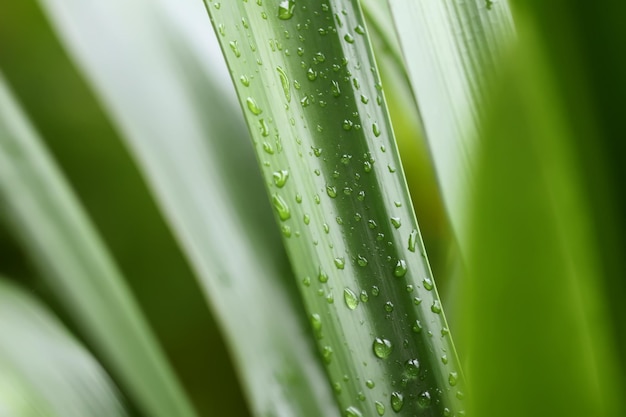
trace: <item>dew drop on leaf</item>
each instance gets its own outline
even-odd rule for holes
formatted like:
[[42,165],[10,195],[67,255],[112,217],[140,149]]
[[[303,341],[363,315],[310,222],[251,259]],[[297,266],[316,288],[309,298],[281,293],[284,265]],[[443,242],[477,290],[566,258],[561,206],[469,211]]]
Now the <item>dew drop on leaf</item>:
[[283,68],[279,67],[276,68],[276,69],[279,75],[279,76],[284,94],[287,101],[287,102],[291,102],[291,97],[290,86],[288,78],[286,73]]
[[398,260],[396,265],[394,269],[394,276],[398,277],[402,277],[406,275],[407,271],[407,268],[406,261],[402,259]]
[[424,287],[426,290],[431,291],[434,287],[432,280],[429,278],[427,277],[423,279],[423,283]]
[[362,417],[360,410],[353,406],[351,406],[347,408],[344,413],[345,417]]
[[280,220],[285,221],[291,217],[291,213],[288,205],[282,197],[277,194],[272,194],[272,202],[275,209],[279,216]]
[[457,385],[458,377],[458,373],[453,371],[454,372],[450,372],[448,379],[448,381],[451,386],[453,386]]
[[417,401],[419,406],[423,408],[428,408],[431,404],[431,396],[429,392],[427,391],[423,391],[425,392],[420,393]]
[[408,250],[412,252],[415,252],[417,237],[417,230],[415,229],[413,229],[409,235],[408,242]]
[[283,0],[279,3],[278,14],[279,19],[284,20],[288,20],[292,18],[294,13],[295,5],[295,1],[293,0]]
[[399,412],[402,408],[404,404],[404,399],[402,394],[398,392],[393,392],[391,395],[391,404],[392,408],[395,412]]
[[251,96],[246,99],[246,103],[248,108],[254,115],[258,115],[262,113],[262,111],[259,107],[256,102]]
[[379,416],[383,416],[385,412],[385,406],[380,401],[376,401],[375,404],[375,406],[376,410],[379,415]]
[[289,177],[289,172],[286,170],[281,170],[273,173],[273,179],[274,183],[277,187],[282,188],[286,183]]
[[393,349],[393,345],[389,340],[382,338],[375,338],[373,345],[373,350],[375,355],[379,358],[384,359],[388,357],[391,353]]
[[337,269],[339,269],[343,270],[345,267],[345,259],[342,257],[338,257],[334,259],[334,263]]
[[344,300],[347,306],[350,310],[355,310],[358,305],[359,301],[356,295],[351,289],[345,287],[344,292]]
[[397,229],[401,227],[401,219],[398,217],[391,217],[390,222],[391,220],[392,225]]

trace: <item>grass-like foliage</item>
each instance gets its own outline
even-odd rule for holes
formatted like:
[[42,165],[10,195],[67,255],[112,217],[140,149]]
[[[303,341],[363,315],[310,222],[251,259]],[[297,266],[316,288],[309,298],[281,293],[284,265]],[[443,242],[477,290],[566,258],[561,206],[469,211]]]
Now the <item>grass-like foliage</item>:
[[200,416],[223,415],[270,417],[331,416],[617,416],[626,413],[622,392],[626,389],[624,250],[623,130],[620,109],[626,90],[624,48],[626,5],[607,3],[597,8],[565,1],[369,0],[205,0],[114,0],[92,3],[76,0],[27,0],[5,6],[0,20],[0,416]]

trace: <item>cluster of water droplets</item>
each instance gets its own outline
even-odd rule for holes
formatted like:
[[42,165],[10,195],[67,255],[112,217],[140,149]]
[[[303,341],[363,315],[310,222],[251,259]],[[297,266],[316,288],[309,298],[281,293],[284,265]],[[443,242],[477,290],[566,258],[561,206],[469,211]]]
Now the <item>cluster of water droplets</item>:
[[[423,299],[428,300],[432,314],[441,315],[441,306],[436,295],[423,295],[434,290],[434,285],[428,273],[412,270],[417,264],[406,255],[418,251],[424,256],[418,232],[403,211],[382,217],[369,207],[369,194],[378,195],[375,175],[395,175],[399,162],[387,152],[386,119],[380,108],[382,104],[382,89],[375,68],[363,69],[351,49],[357,46],[366,29],[344,10],[333,11],[326,3],[316,6],[288,0],[274,2],[275,11],[262,7],[256,12],[264,21],[273,17],[285,23],[284,34],[266,40],[256,39],[247,32],[253,18],[245,15],[234,29],[219,23],[218,32],[232,57],[254,64],[237,77],[244,108],[258,130],[253,134],[271,190],[270,199],[286,239],[306,238],[321,252],[334,252],[330,265],[317,265],[301,281],[305,291],[312,291],[324,301],[310,317],[310,324],[319,343],[321,356],[326,366],[333,367],[344,346],[335,346],[324,338],[324,328],[336,325],[324,319],[332,309],[345,308],[359,317],[363,317],[362,306],[375,300],[381,307],[380,313],[389,319],[402,320],[403,308],[384,298],[384,289],[390,284],[354,283],[345,286],[345,277],[357,270],[359,276],[376,276],[377,281],[389,279],[403,288],[416,307]],[[369,379],[363,379],[364,391],[371,390],[383,398],[373,398],[375,411],[382,416],[389,409],[397,413],[409,408],[410,403],[426,409],[439,400],[439,394],[431,389],[416,390],[415,382],[426,376],[416,357],[405,360],[397,386],[390,389]],[[373,360],[394,363],[408,350],[411,337],[398,341],[389,336],[373,335],[371,353]],[[334,55],[323,48],[313,49],[305,40],[314,37],[326,39],[337,36],[343,43],[344,54]],[[283,114],[278,114],[273,103],[261,94],[258,85],[264,79],[272,80],[282,100]],[[291,169],[296,163],[310,168],[317,189],[316,193],[298,192],[300,170]],[[354,233],[370,233],[378,247],[346,248],[344,236]],[[433,337],[430,324],[416,319],[407,323],[407,332],[415,337]],[[258,51],[256,42],[267,42],[272,53],[284,55],[285,60],[270,68],[263,65],[269,61]],[[376,89],[366,89],[357,75],[368,71],[375,77]],[[363,139],[366,135],[375,144],[355,153],[356,146],[342,144]],[[356,403],[344,409],[344,415],[351,417],[361,416],[363,407]],[[334,125],[323,119],[313,121],[321,111],[336,113]],[[341,386],[350,379],[347,375],[332,384],[338,394],[346,391]],[[334,217],[328,219],[329,207],[354,207],[353,214],[338,208]],[[278,132],[278,117],[287,119],[291,130]],[[456,386],[460,376],[451,369],[448,380],[450,387]],[[306,135],[318,138],[336,137],[336,144],[326,140],[310,142]],[[406,277],[425,275],[418,284],[406,283]],[[297,154],[301,161],[283,153],[283,146],[290,146],[290,155]],[[398,195],[393,207],[401,208],[403,196]],[[367,401],[364,392],[357,392],[356,401]],[[335,290],[344,301],[335,305]],[[262,0],[243,0],[257,5],[262,6]],[[442,363],[448,364],[445,352],[441,357]],[[323,310],[323,305],[334,305],[330,310]],[[220,10],[220,3],[213,3],[214,9]],[[447,329],[441,328],[441,336],[447,335]],[[308,17],[293,19],[300,14]],[[368,75],[367,86],[373,80]],[[243,32],[246,36],[232,37]],[[306,8],[320,7],[314,11]]]

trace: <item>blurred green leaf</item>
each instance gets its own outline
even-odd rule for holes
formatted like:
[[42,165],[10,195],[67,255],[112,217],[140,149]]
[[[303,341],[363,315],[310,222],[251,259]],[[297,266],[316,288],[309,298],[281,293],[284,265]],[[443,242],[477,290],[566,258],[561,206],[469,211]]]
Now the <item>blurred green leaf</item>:
[[134,400],[153,416],[194,416],[193,412],[135,303],[123,280],[78,203],[24,115],[15,102],[4,81],[0,77],[0,214],[7,227],[12,230],[59,298],[64,301],[74,320],[124,385]]
[[499,73],[498,63],[499,57],[514,37],[513,23],[506,0],[499,1],[489,7],[484,0],[457,0],[431,1],[389,0],[410,81],[416,99],[442,193],[454,232],[461,245],[465,246],[466,202],[468,189],[473,185],[476,142],[480,124],[481,110],[487,103],[488,80]]
[[[214,73],[216,64],[194,42],[212,35],[197,29],[210,27],[189,24],[190,19],[178,20],[170,15],[171,4],[146,1],[111,1],[93,6],[76,2],[42,1],[55,26],[96,90],[131,150],[194,268],[225,334],[254,413],[258,415],[325,415],[333,405],[332,395],[315,356],[289,271],[284,266],[284,252],[275,230],[253,155],[239,112],[217,84]],[[177,13],[186,14],[194,8],[176,3]],[[151,68],[150,75],[145,77],[138,74],[139,68]],[[197,11],[206,19],[200,2]]]
[[624,375],[619,363],[609,310],[605,299],[601,254],[603,247],[597,244],[591,213],[594,202],[587,193],[583,179],[586,173],[578,158],[577,134],[556,80],[560,73],[553,67],[531,21],[516,15],[519,32],[519,42],[505,64],[489,113],[477,166],[478,172],[471,216],[469,267],[470,273],[464,292],[469,300],[464,315],[470,359],[469,378],[472,389],[473,415],[548,416],[615,416],[624,414]]
[[0,278],[0,369],[0,416],[15,417],[45,416],[49,417],[126,416],[116,389],[106,373],[87,351],[66,331],[61,323],[43,306],[24,291]]

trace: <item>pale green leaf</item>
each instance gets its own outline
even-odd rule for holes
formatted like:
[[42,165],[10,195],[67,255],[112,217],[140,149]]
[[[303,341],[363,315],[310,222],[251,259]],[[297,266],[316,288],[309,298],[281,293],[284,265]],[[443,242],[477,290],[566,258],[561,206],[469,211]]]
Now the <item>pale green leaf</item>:
[[118,270],[66,182],[23,113],[18,107],[3,79],[0,76],[0,214],[7,227],[12,230],[53,290],[69,311],[76,323],[116,376],[121,380],[130,396],[152,416],[193,416],[194,412],[188,402]]
[[443,196],[455,233],[461,244],[465,246],[465,222],[467,190],[472,186],[475,168],[475,152],[482,108],[485,104],[488,81],[498,73],[497,60],[514,38],[512,18],[506,0],[495,2],[490,6],[484,0],[429,0],[423,1],[401,0],[389,0],[410,81],[412,85]]
[[[219,62],[201,47],[213,36],[202,3],[155,2],[142,0],[121,0],[87,4],[81,1],[44,0],[43,4],[52,22],[101,99],[127,144],[170,223],[194,269],[225,335],[254,413],[261,416],[330,415],[334,406],[332,395],[316,357],[290,274],[284,266],[284,251],[273,227],[271,214],[239,111],[220,87],[214,73]],[[199,16],[204,26],[196,24]]]
[[326,368],[342,411],[346,416],[373,416],[385,411],[402,415],[455,413],[463,407],[456,395],[463,381],[420,238],[390,122],[382,89],[358,1],[327,1],[311,4],[288,1],[274,3],[205,1],[230,69],[264,176],[267,189]]
[[45,416],[50,417],[94,417],[98,416],[121,417],[127,415],[120,401],[117,390],[108,376],[96,361],[47,309],[25,292],[4,279],[0,277],[0,370],[0,416],[13,417]]

